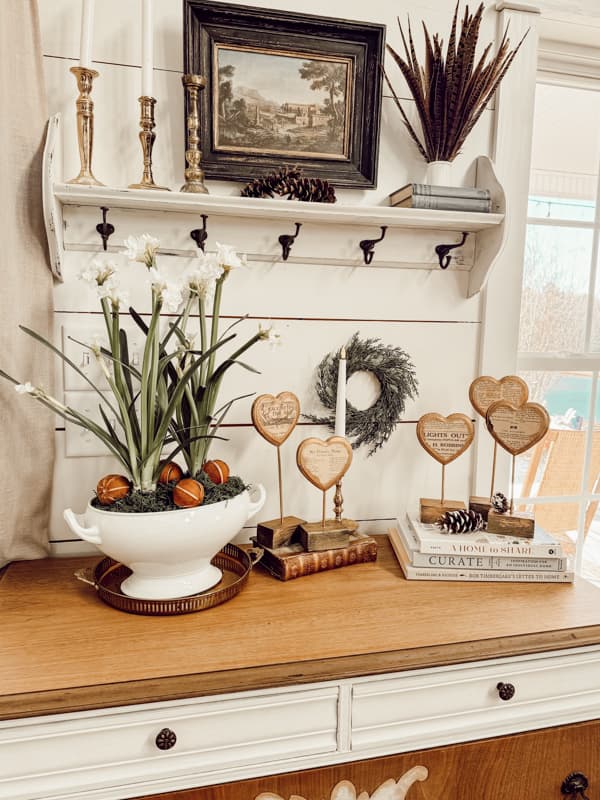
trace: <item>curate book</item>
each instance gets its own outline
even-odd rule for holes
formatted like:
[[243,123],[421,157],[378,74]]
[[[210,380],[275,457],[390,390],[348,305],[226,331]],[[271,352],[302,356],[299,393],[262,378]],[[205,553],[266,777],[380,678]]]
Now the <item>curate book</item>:
[[418,538],[419,545],[416,549],[421,553],[437,553],[449,555],[476,555],[529,558],[533,557],[544,558],[561,558],[565,556],[561,544],[537,526],[533,539],[526,539],[494,534],[482,531],[465,534],[443,534],[436,525],[421,523],[417,514],[407,513],[408,525]]
[[410,558],[411,565],[417,567],[453,569],[502,570],[508,571],[525,570],[558,572],[568,570],[569,563],[567,558],[514,556],[501,556],[459,553],[453,554],[418,552],[419,540],[410,525],[399,527],[399,535]]
[[389,195],[390,205],[394,206],[413,196],[446,197],[450,197],[468,199],[473,199],[490,200],[490,191],[487,189],[480,189],[473,187],[460,187],[438,186],[420,183],[409,183]]
[[396,555],[405,578],[409,580],[495,582],[536,583],[572,583],[574,579],[574,571],[564,571],[550,572],[527,570],[510,571],[506,570],[450,569],[418,567],[413,566],[397,529],[388,529],[388,537]]

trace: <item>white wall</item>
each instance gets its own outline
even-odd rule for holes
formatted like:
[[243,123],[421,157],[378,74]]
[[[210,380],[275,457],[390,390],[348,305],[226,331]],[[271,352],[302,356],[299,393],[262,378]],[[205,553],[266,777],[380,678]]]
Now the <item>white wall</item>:
[[[415,507],[420,496],[435,496],[439,491],[440,468],[417,444],[414,421],[426,411],[470,413],[467,390],[478,369],[482,309],[479,295],[466,301],[466,273],[458,271],[389,270],[264,262],[253,264],[248,272],[235,274],[226,287],[224,313],[234,316],[251,314],[243,329],[254,331],[257,318],[268,317],[280,326],[285,338],[284,348],[274,351],[259,347],[247,359],[262,371],[257,379],[246,372],[235,375],[223,391],[277,392],[288,388],[300,396],[304,412],[320,411],[313,389],[314,369],[324,354],[341,346],[353,332],[405,348],[414,359],[420,384],[419,400],[409,403],[405,419],[384,449],[369,459],[361,448],[344,483],[345,514],[367,521],[366,529],[382,530],[406,505]],[[95,122],[94,174],[108,186],[124,186],[141,176],[141,156],[137,137],[140,72],[140,4],[135,0],[106,0],[97,4],[93,57],[101,74],[94,87]],[[156,0],[156,51],[157,141],[154,152],[155,180],[176,189],[181,185],[184,149],[183,94],[180,79],[183,46],[181,0]],[[63,112],[65,179],[78,172],[74,111],[75,83],[69,71],[79,53],[80,0],[39,0],[41,16],[49,113]],[[338,192],[342,203],[383,204],[388,193],[409,181],[423,179],[424,164],[409,141],[392,100],[385,95],[382,114],[379,185],[376,190]],[[239,405],[230,421],[240,424],[227,430],[230,442],[214,446],[213,456],[221,456],[245,479],[264,482],[271,496],[260,518],[276,516],[275,453],[249,426],[249,402]],[[64,506],[82,510],[98,478],[115,467],[108,457],[66,458],[65,431],[59,428],[51,539],[57,543],[73,540],[61,518]],[[455,0],[394,3],[378,0],[365,4],[352,0],[331,0],[326,9],[328,15],[387,23],[387,41],[400,47],[396,14],[411,14],[420,48],[419,20],[424,17],[430,30],[448,31]],[[99,325],[95,307],[75,276],[92,252],[68,252],[64,261],[65,283],[56,287],[55,299],[57,339],[64,324],[90,331]],[[300,427],[283,448],[288,512],[314,519],[319,514],[320,494],[303,480],[294,465],[295,447],[307,435],[326,435],[326,430],[307,425]],[[494,112],[489,109],[477,125],[456,165],[457,182],[474,179],[470,166],[475,156],[492,152]],[[472,461],[470,453],[447,469],[447,496],[468,499]],[[496,35],[497,13],[488,8],[482,35],[484,41]],[[220,238],[245,249],[244,236],[239,229],[219,232]],[[212,194],[237,194],[240,185],[208,182]],[[298,10],[292,0],[263,0],[262,6]],[[319,0],[304,0],[303,12],[318,14],[325,9]],[[186,264],[183,258],[164,256],[169,271],[177,272]],[[142,308],[147,299],[138,284],[133,286],[133,305]],[[56,550],[71,553],[75,545],[63,544]],[[119,230],[112,242],[124,238],[129,231]],[[401,86],[397,70],[389,65],[395,82]]]

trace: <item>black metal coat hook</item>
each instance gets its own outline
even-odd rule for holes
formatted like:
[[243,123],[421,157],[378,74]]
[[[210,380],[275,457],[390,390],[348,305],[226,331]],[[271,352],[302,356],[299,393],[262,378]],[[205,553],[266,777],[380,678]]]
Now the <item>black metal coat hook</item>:
[[200,248],[204,253],[206,240],[208,236],[207,229],[207,217],[206,213],[201,215],[202,221],[202,228],[198,228],[191,231],[190,234],[191,238],[196,242],[198,248]]
[[113,234],[115,230],[114,226],[106,221],[107,212],[109,211],[109,207],[101,207],[103,222],[96,225],[96,229],[101,237],[103,245],[103,250],[107,251],[108,238]]
[[376,244],[384,239],[387,230],[387,226],[381,226],[381,236],[376,239],[364,240],[360,241],[359,245],[363,252],[364,262],[365,264],[370,265],[374,256],[374,249]]
[[435,247],[435,251],[438,257],[439,265],[442,269],[446,269],[449,265],[452,259],[452,258],[449,254],[452,250],[460,247],[464,244],[468,236],[468,232],[462,232],[462,238],[460,242],[455,244],[440,244]]
[[282,248],[282,260],[287,261],[292,247],[301,227],[302,223],[295,223],[295,234],[291,235],[287,234],[283,234],[279,236],[278,240]]

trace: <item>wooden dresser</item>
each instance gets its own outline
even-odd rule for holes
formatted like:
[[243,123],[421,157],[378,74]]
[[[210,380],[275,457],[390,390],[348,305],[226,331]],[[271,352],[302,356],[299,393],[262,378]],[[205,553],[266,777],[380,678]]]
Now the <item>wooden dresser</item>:
[[329,800],[336,785],[335,800],[364,800],[381,786],[376,800],[492,800],[560,800],[563,780],[573,771],[586,775],[590,800],[600,796],[600,714],[600,590],[580,579],[572,586],[509,584],[413,583],[404,581],[385,537],[381,537],[379,561],[281,584],[257,568],[243,592],[230,603],[204,613],[172,618],[146,618],[127,615],[107,607],[72,576],[85,559],[65,559],[13,564],[0,577],[0,794],[1,800],[162,798],[170,800],[254,800],[258,797]]

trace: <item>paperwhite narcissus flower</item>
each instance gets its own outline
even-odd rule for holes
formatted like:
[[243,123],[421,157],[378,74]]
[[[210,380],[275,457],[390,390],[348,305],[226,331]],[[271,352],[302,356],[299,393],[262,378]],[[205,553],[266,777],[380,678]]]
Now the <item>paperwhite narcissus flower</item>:
[[138,237],[130,236],[124,241],[125,247],[125,253],[129,260],[144,263],[148,269],[154,267],[157,253],[160,243],[158,239],[146,233]]
[[103,286],[115,281],[115,276],[118,270],[118,265],[115,261],[100,258],[96,258],[80,271],[78,278],[91,284],[94,288]]
[[245,255],[239,256],[235,250],[231,245],[223,244],[216,242],[216,257],[218,264],[222,267],[225,272],[229,272],[233,268],[245,267],[247,263]]
[[271,347],[277,347],[283,344],[281,333],[274,328],[272,325],[267,328],[263,328],[259,323],[259,337],[263,340],[268,342]]
[[221,277],[224,271],[223,267],[219,264],[215,254],[203,255],[198,259],[198,263],[186,272],[184,276],[184,284],[183,288],[186,293],[191,293],[196,295],[208,303],[212,302],[214,295],[217,280]]
[[175,284],[166,280],[155,267],[150,267],[149,273],[152,283],[152,288],[161,298],[163,309],[168,313],[173,313],[177,311],[182,301],[182,297],[181,288]]
[[36,392],[36,388],[29,381],[24,384],[19,384],[15,385],[15,391],[19,394],[33,394]]

